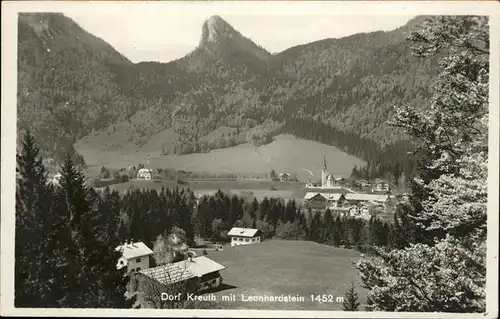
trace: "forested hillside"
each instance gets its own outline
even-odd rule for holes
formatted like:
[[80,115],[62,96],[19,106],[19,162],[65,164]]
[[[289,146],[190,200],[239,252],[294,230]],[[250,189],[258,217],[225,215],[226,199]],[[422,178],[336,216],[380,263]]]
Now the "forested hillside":
[[72,151],[73,143],[78,139],[93,131],[107,127],[110,123],[130,116],[137,111],[135,101],[124,95],[122,90],[117,84],[112,70],[121,67],[131,66],[131,62],[117,52],[107,43],[87,33],[71,20],[61,14],[47,13],[20,13],[18,23],[18,126],[19,132],[28,127],[33,128],[37,138],[42,144],[42,150],[59,159],[63,158],[65,152]]
[[[81,143],[88,148],[98,149],[121,148],[137,149],[159,136],[168,136],[172,139],[156,145],[164,154],[181,154],[196,152],[248,142],[259,145],[271,142],[273,136],[282,133],[294,134],[299,137],[318,140],[371,162],[379,157],[383,147],[405,138],[403,134],[385,123],[392,117],[394,106],[419,104],[427,98],[435,64],[433,59],[418,59],[410,55],[405,37],[422,21],[421,16],[412,20],[405,26],[393,31],[358,34],[340,39],[327,39],[294,47],[274,56],[241,34],[217,16],[208,19],[201,28],[199,46],[185,57],[169,63],[147,62],[132,64],[103,41],[87,33],[69,19],[60,14],[22,14],[19,19],[19,109],[21,127],[32,126],[43,141],[42,148],[50,154],[61,154],[72,147],[72,143],[85,136]],[[229,131],[225,136],[213,132]]]

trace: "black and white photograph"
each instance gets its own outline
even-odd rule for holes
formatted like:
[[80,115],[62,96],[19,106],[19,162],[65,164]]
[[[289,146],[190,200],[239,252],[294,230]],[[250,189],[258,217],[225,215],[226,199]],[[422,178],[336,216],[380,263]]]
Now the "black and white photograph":
[[499,2],[454,3],[416,4],[361,2],[115,2],[6,2],[2,5],[2,315],[44,314],[82,316],[109,316],[105,309],[112,309],[118,316],[314,317],[394,317],[407,315],[446,318],[466,314],[490,318],[498,318],[498,180]]

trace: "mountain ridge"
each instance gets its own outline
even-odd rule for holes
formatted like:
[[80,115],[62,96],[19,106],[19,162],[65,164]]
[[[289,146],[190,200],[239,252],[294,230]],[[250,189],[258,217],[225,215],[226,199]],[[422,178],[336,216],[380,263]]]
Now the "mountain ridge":
[[[338,39],[325,39],[287,49],[277,54],[272,54],[242,35],[219,16],[213,16],[203,23],[199,44],[196,49],[182,58],[167,63],[153,62],[132,63],[108,44],[103,46],[100,39],[88,33],[82,37],[90,39],[88,45],[79,45],[83,29],[73,22],[74,26],[69,25],[70,34],[54,34],[58,42],[65,42],[57,52],[43,51],[37,37],[32,35],[20,36],[19,85],[21,91],[29,89],[44,94],[45,98],[37,102],[18,95],[18,103],[24,125],[45,127],[56,119],[41,135],[42,139],[58,139],[58,134],[66,138],[64,150],[70,142],[83,141],[86,147],[98,149],[119,148],[125,145],[138,149],[154,136],[170,130],[179,140],[159,146],[163,153],[185,154],[249,142],[259,145],[269,143],[274,135],[285,133],[295,134],[299,137],[310,136],[314,128],[308,126],[299,129],[298,122],[324,124],[336,133],[336,143],[346,144],[340,141],[346,132],[353,140],[348,148],[357,149],[357,145],[372,145],[373,150],[401,139],[402,135],[384,123],[390,117],[392,105],[399,103],[418,103],[425,99],[428,81],[432,76],[432,65],[427,61],[419,61],[409,55],[404,39],[412,28],[405,26],[395,30],[358,34]],[[66,79],[66,82],[57,81],[58,87],[51,86],[52,81],[33,82],[33,78],[51,78],[49,69],[42,67],[42,72],[37,71],[37,65],[46,58],[58,61],[58,68],[54,68],[56,78]],[[37,113],[45,114],[56,101],[64,103],[68,105],[30,123]],[[220,127],[228,127],[227,135],[209,135]],[[61,153],[61,147],[44,146],[48,153]],[[40,105],[30,118],[28,111],[30,103]],[[50,16],[56,25],[61,24],[61,16]],[[75,50],[80,56],[76,60],[68,55]],[[19,28],[26,28],[27,22],[20,18]],[[66,118],[55,116],[61,109]],[[82,62],[83,67],[75,68],[76,61]],[[330,134],[324,131],[316,133],[322,136]],[[304,131],[283,132],[283,129]],[[63,16],[65,22],[72,20]]]

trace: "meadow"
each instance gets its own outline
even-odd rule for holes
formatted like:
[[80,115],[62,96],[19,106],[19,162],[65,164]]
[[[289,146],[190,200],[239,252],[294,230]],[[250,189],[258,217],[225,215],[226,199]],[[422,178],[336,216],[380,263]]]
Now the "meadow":
[[188,181],[184,184],[180,185],[175,181],[162,181],[131,180],[127,182],[114,184],[109,186],[111,190],[124,191],[130,189],[154,189],[159,190],[163,187],[172,189],[177,187],[182,188],[188,188],[198,194],[212,194],[219,190],[229,194],[235,194],[241,196],[245,196],[251,192],[259,201],[266,197],[278,197],[287,200],[293,198],[297,200],[301,200],[305,193],[304,184],[299,182],[279,182],[252,180],[223,181],[215,180],[208,180]]
[[154,152],[147,152],[140,149],[130,150],[123,149],[107,150],[100,150],[81,143],[74,145],[78,152],[83,155],[88,167],[88,176],[97,176],[102,166],[112,169],[124,168],[141,163],[151,168],[166,168],[196,172],[254,174],[268,173],[273,169],[278,173],[282,172],[295,173],[300,181],[305,181],[312,179],[316,180],[320,178],[323,165],[323,159],[325,155],[330,173],[336,176],[348,177],[355,165],[360,166],[366,164],[363,160],[349,155],[337,148],[313,141],[298,139],[291,135],[278,135],[272,143],[257,147],[250,144],[243,144],[228,148],[213,150],[207,153],[200,153],[184,155],[173,155],[161,156],[159,150]]
[[[343,297],[351,282],[354,282],[361,305],[366,301],[367,291],[359,286],[360,279],[352,263],[359,259],[360,253],[350,249],[338,248],[307,241],[268,240],[257,244],[231,247],[226,245],[222,251],[208,251],[208,257],[227,267],[221,274],[223,278],[223,290],[215,292],[220,307],[226,309],[313,310],[342,310],[342,303],[336,302],[335,297]],[[241,300],[241,294],[249,296],[278,296],[282,294],[295,296],[299,295],[305,297],[305,302],[291,302],[287,303],[273,302],[246,302]],[[309,299],[311,294],[318,295],[333,295],[333,302],[320,303]],[[236,294],[236,302],[221,301],[222,296]]]

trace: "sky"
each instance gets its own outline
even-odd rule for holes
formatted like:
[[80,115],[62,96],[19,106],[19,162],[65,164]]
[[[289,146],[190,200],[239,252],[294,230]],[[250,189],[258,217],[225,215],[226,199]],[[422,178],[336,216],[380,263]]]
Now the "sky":
[[406,15],[394,15],[390,16],[372,15],[357,16],[349,15],[338,15],[314,12],[298,14],[297,12],[290,14],[284,10],[276,11],[245,12],[224,7],[196,6],[161,7],[144,5],[135,7],[123,6],[118,9],[108,10],[86,10],[82,8],[62,11],[65,15],[71,18],[87,31],[104,40],[133,62],[150,61],[168,62],[182,57],[193,50],[199,43],[203,22],[213,15],[219,15],[241,33],[273,54],[295,46],[327,38],[339,38],[361,32],[386,31],[398,28],[414,17]]

